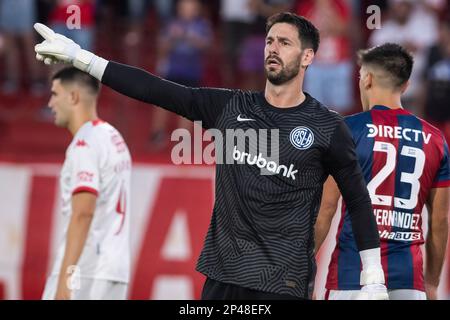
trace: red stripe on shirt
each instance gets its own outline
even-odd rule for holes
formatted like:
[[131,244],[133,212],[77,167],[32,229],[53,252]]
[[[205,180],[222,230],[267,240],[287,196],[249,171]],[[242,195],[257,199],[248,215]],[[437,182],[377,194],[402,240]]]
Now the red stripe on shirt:
[[324,300],[329,300],[330,290],[326,289],[325,293]]

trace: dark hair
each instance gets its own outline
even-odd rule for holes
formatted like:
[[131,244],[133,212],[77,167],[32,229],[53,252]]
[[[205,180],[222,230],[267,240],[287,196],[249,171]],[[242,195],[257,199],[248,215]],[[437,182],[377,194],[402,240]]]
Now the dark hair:
[[320,41],[320,37],[318,29],[308,20],[304,17],[293,13],[287,12],[281,12],[273,15],[267,19],[266,28],[266,33],[268,33],[272,27],[274,25],[278,23],[287,23],[292,25],[296,27],[298,31],[299,37],[303,48],[312,48],[315,54],[319,47]]
[[52,80],[60,80],[62,84],[73,83],[77,83],[91,90],[92,94],[98,94],[100,89],[100,85],[99,81],[90,75],[74,67],[67,67],[60,70],[53,75]]
[[373,66],[381,69],[389,75],[392,80],[393,86],[397,88],[403,85],[409,80],[412,70],[414,62],[412,55],[404,48],[397,44],[392,43],[391,42],[365,50],[360,50],[358,53],[359,64],[360,66],[364,65]]

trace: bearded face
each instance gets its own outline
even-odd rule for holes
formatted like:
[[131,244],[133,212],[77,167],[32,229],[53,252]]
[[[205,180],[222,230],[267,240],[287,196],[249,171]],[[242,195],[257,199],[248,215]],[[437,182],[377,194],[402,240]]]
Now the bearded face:
[[299,74],[302,63],[302,59],[303,51],[301,45],[297,28],[291,24],[285,23],[276,23],[269,31],[266,38],[264,67],[267,78],[269,82],[275,85],[281,85],[293,79]]
[[277,85],[281,85],[291,80],[297,76],[300,70],[301,64],[300,65],[301,53],[299,56],[285,63],[280,57],[276,56],[270,56],[266,59],[265,64],[265,71],[267,78],[272,84]]

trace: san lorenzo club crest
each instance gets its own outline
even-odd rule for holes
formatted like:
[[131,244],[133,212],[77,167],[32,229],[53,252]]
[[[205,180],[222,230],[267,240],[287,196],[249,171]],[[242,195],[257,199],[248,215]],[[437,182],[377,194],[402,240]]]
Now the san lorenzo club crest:
[[312,145],[314,141],[314,134],[309,128],[300,126],[302,127],[297,127],[292,130],[290,134],[290,140],[292,145],[296,148],[300,150],[304,150],[309,149]]

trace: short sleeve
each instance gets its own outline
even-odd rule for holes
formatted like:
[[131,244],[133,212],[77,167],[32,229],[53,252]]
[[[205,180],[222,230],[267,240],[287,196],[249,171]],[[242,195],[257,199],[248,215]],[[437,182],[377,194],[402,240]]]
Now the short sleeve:
[[449,153],[448,146],[445,140],[446,139],[443,139],[444,149],[443,156],[441,161],[440,166],[432,185],[433,188],[445,187],[449,187],[450,185],[450,172],[449,157]]
[[73,181],[71,193],[74,194],[81,192],[88,192],[98,196],[99,186],[99,159],[98,152],[93,144],[83,139],[77,139],[71,153],[71,181]]

